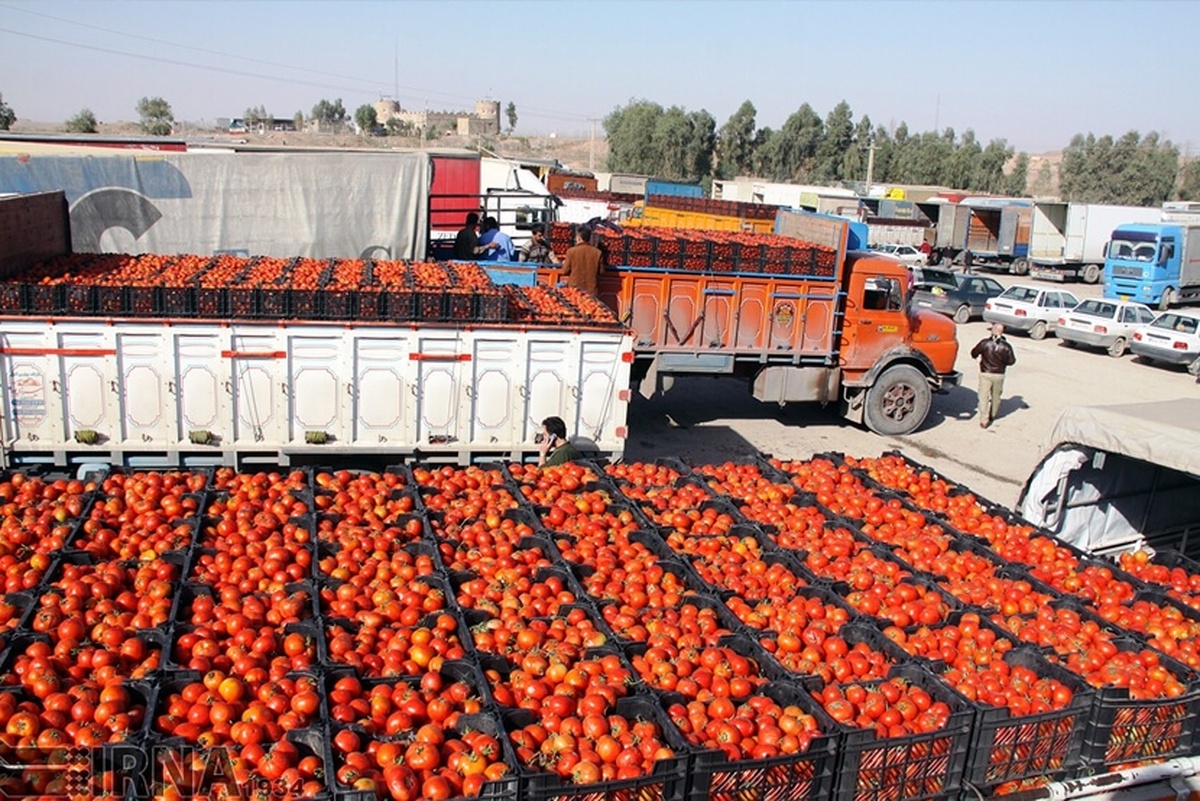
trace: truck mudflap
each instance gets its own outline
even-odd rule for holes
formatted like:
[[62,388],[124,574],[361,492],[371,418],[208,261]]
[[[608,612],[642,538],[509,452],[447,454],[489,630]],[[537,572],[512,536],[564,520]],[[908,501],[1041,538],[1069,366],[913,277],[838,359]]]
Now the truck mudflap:
[[952,372],[939,375],[930,379],[935,391],[939,393],[945,393],[950,387],[962,385],[962,373],[957,371]]

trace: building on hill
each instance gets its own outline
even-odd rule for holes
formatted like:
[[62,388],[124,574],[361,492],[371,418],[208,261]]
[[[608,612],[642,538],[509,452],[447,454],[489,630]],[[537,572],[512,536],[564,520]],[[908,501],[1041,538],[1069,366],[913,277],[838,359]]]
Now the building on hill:
[[404,110],[396,100],[382,99],[374,103],[378,124],[386,126],[393,118],[407,124],[422,134],[429,130],[465,136],[497,136],[501,129],[501,112],[499,100],[480,100],[476,102],[474,112],[452,111]]

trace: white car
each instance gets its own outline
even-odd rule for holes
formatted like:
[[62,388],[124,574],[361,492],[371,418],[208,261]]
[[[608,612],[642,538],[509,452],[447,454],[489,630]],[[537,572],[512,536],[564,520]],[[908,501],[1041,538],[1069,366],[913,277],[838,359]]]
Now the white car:
[[1187,365],[1188,371],[1194,375],[1200,374],[1200,312],[1167,311],[1161,314],[1150,324],[1135,330],[1131,344],[1131,351],[1145,360]]
[[1136,329],[1149,324],[1154,320],[1155,314],[1149,307],[1138,303],[1108,300],[1088,299],[1059,317],[1055,331],[1057,338],[1070,346],[1081,345],[1104,348],[1112,357],[1120,357],[1125,353]]
[[927,256],[917,248],[910,245],[883,244],[874,246],[874,250],[879,253],[892,256],[910,266],[924,266],[927,262]]
[[1026,332],[1032,339],[1040,340],[1055,328],[1064,311],[1072,309],[1079,305],[1079,300],[1071,293],[1064,290],[1018,284],[1009,287],[998,296],[987,301],[983,313],[983,318],[986,322],[1003,324],[1006,328]]

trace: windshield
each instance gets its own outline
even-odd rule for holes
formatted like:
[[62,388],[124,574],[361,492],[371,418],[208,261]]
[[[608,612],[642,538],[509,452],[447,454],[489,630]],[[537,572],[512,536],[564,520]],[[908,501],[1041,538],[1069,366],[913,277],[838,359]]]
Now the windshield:
[[948,271],[935,269],[923,268],[914,271],[916,281],[919,286],[939,285],[948,288],[954,288],[957,286],[956,275]]
[[1152,327],[1170,330],[1186,334],[1196,334],[1199,321],[1194,318],[1172,313],[1164,313],[1151,324]]
[[1040,293],[1038,289],[1020,286],[1014,286],[1005,290],[1000,296],[1002,298],[1015,301],[1031,303],[1036,303],[1038,297]]
[[1116,306],[1112,303],[1096,300],[1087,300],[1077,306],[1073,311],[1078,314],[1100,318],[1111,319],[1115,317],[1116,313]]
[[1145,262],[1154,262],[1156,251],[1156,243],[1116,238],[1111,241],[1109,252],[1110,257],[1127,260]]

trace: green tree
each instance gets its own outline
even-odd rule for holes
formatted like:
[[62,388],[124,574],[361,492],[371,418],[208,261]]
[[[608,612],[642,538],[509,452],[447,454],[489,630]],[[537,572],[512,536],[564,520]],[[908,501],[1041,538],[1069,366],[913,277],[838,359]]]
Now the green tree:
[[293,123],[296,131],[302,131],[304,128],[305,117],[302,111],[298,110],[293,114]]
[[817,152],[824,135],[824,126],[821,119],[807,102],[787,118],[782,128],[770,139],[767,155],[771,170],[770,177],[778,181],[806,181],[814,179]]
[[247,128],[254,128],[261,124],[270,126],[274,119],[272,114],[263,105],[247,108],[244,114],[244,120]]
[[1029,169],[1029,157],[1027,153],[1021,152],[1017,156],[1012,169],[1004,178],[1002,192],[1006,195],[1016,197],[1022,197],[1026,195]]
[[1200,160],[1190,159],[1183,167],[1181,171],[1181,184],[1176,196],[1179,201],[1200,201]]
[[720,177],[729,179],[752,172],[754,168],[754,159],[756,116],[756,109],[751,101],[746,100],[721,128],[717,134],[715,154],[717,166]]
[[834,182],[846,178],[845,165],[846,155],[853,144],[854,126],[852,112],[848,103],[842,100],[827,115],[824,125],[824,133],[817,147],[816,158],[816,175],[821,181]]
[[[843,179],[856,181],[865,180],[869,148],[874,140],[874,130],[869,116],[865,115],[855,126],[851,143],[844,153],[842,167],[842,175]],[[876,171],[879,165],[876,161]]]
[[716,142],[716,121],[708,111],[702,109],[688,114],[691,131],[691,138],[686,149],[686,161],[688,179],[697,181],[711,180],[714,169]]
[[1040,164],[1031,188],[1031,194],[1040,197],[1049,196],[1053,189],[1053,171],[1048,161],[1043,160]]
[[1136,131],[1130,131],[1115,141],[1110,135],[1100,136],[1076,134],[1063,152],[1063,159],[1059,168],[1060,192],[1064,199],[1089,202],[1152,206],[1160,204],[1173,194],[1178,174],[1178,149],[1169,141],[1160,141],[1158,134],[1152,132],[1143,137]]
[[517,110],[514,102],[510,100],[505,108],[505,112],[508,124],[508,128],[510,133],[515,130],[518,121]]
[[322,123],[331,124],[339,124],[344,122],[347,118],[347,114],[340,97],[336,101],[332,102],[325,99],[320,100],[312,109],[311,118]]
[[680,106],[672,106],[656,118],[652,141],[658,166],[652,173],[661,177],[674,180],[683,180],[688,179],[687,148],[691,140],[691,126],[686,112]]
[[3,100],[3,95],[0,93],[0,130],[10,130],[11,126],[17,121],[17,117],[11,106]]
[[415,131],[413,124],[398,117],[392,117],[388,119],[385,127],[389,136],[410,136],[414,135]]
[[64,130],[69,133],[86,134],[93,134],[97,132],[97,121],[92,111],[88,108],[84,108],[73,117],[67,120],[64,126]]
[[663,116],[664,110],[659,104],[644,100],[637,100],[614,110],[604,118],[603,125],[609,145],[607,164],[609,171],[645,174],[654,174],[660,166],[658,147],[654,140],[659,118]]
[[169,103],[161,97],[143,97],[137,102],[136,110],[141,119],[141,128],[144,133],[153,136],[168,136],[172,131],[174,123],[174,117]]
[[366,135],[373,133],[378,124],[377,113],[373,105],[369,104],[362,104],[356,109],[354,118],[359,130],[359,134]]
[[977,150],[973,156],[970,177],[966,188],[989,194],[1023,194],[1025,176],[1020,179],[1020,188],[1013,192],[1006,192],[1008,178],[1003,170],[1013,155],[1013,150],[1004,139],[994,139],[982,150]]

